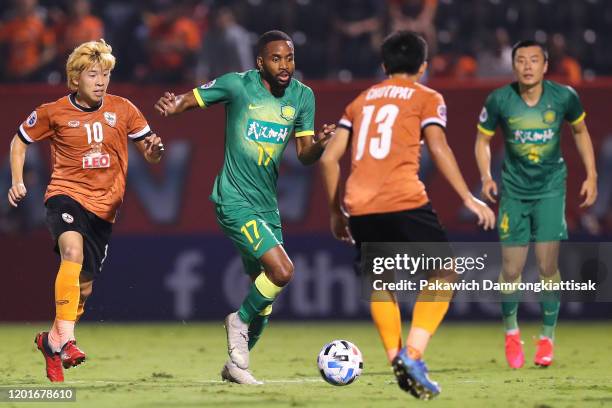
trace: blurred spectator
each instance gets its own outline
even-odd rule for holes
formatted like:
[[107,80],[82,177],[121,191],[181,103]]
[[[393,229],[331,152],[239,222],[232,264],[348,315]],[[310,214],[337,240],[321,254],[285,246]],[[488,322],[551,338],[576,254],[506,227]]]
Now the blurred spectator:
[[549,45],[549,56],[548,73],[551,78],[567,84],[576,85],[580,84],[582,77],[582,71],[579,62],[574,58],[568,55],[567,52],[566,41],[564,35],[560,33],[555,33],[551,38]]
[[249,34],[247,30],[238,24],[231,9],[227,7],[221,7],[211,12],[212,27],[206,34],[198,60],[196,79],[199,84],[228,72],[242,72],[254,67],[254,58]]
[[4,63],[3,71],[5,78],[13,81],[40,80],[44,74],[43,70],[52,60],[55,54],[55,36],[52,30],[47,28],[44,21],[37,12],[38,0],[14,0],[14,8],[8,11],[10,16],[5,22],[0,23],[0,42]]
[[513,76],[512,63],[512,47],[508,33],[504,28],[498,27],[493,38],[485,37],[482,42],[485,46],[477,53],[478,73],[478,77],[485,78],[509,78]]
[[91,7],[90,0],[68,0],[68,15],[61,15],[61,20],[56,24],[55,28],[59,53],[58,59],[64,64],[67,57],[76,46],[88,41],[97,40],[104,37],[104,27],[101,19],[95,16],[91,15]]
[[342,1],[336,0],[333,4],[332,17],[332,28],[329,48],[328,50],[331,72],[349,71],[351,76],[364,77],[373,77],[380,66],[378,51],[382,38],[382,28],[384,5],[380,0],[350,0]]
[[187,5],[183,2],[166,2],[160,6],[158,14],[149,14],[145,18],[149,31],[147,48],[149,59],[147,79],[155,81],[176,82],[187,80],[189,76],[193,77],[194,73],[189,70],[194,65],[196,52],[200,46],[201,36],[197,25],[191,18],[187,17]]
[[436,15],[438,4],[438,0],[387,0],[389,13],[390,27],[390,31],[407,30],[414,31],[423,35],[428,44],[430,55],[435,55],[437,51],[437,43],[436,30],[434,24],[434,20]]
[[476,78],[478,64],[475,58],[469,55],[460,53],[452,50],[451,52],[434,56],[431,60],[429,67],[432,77],[439,78],[466,79]]

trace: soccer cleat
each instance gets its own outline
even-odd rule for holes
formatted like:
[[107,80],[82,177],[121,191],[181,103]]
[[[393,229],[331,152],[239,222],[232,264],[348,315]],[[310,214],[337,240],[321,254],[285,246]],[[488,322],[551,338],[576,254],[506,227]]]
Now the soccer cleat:
[[393,370],[400,388],[417,398],[423,400],[429,400],[436,396],[441,392],[441,388],[436,382],[431,380],[428,375],[428,370],[425,363],[420,359],[413,359],[408,356],[406,348],[402,348],[392,362]]
[[523,344],[520,338],[520,332],[516,331],[518,332],[511,334],[506,334],[505,341],[505,351],[506,359],[510,368],[517,369],[523,367],[525,359],[522,344]]
[[71,367],[75,367],[85,361],[86,357],[85,353],[76,346],[76,340],[70,340],[63,346],[60,352],[60,357],[64,368],[67,369]]
[[539,339],[537,343],[537,349],[534,361],[537,366],[546,367],[551,366],[553,359],[553,343],[550,338],[544,337]]
[[230,360],[224,366],[221,373],[222,380],[231,382],[239,384],[250,385],[261,385],[264,383],[254,378],[252,374],[249,370],[241,369],[237,366]]
[[225,319],[225,325],[227,336],[228,353],[231,360],[237,367],[245,370],[249,368],[248,330],[248,326],[246,323],[242,322],[237,312],[229,314]]
[[63,382],[64,378],[61,361],[59,354],[52,351],[48,344],[48,332],[40,332],[35,337],[34,342],[45,358],[46,368],[46,372],[48,379],[52,382]]

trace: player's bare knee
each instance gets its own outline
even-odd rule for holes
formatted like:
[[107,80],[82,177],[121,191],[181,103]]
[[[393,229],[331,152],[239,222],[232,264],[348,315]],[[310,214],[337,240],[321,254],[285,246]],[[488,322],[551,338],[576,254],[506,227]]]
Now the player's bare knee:
[[293,263],[289,260],[286,261],[281,263],[281,264],[274,268],[273,274],[276,281],[275,284],[279,286],[284,286],[289,283],[293,275],[294,269]]
[[61,260],[68,261],[77,263],[82,264],[83,260],[83,255],[82,248],[78,246],[68,245],[61,249]]
[[502,274],[503,280],[507,282],[515,282],[521,277],[522,269],[523,268],[511,267],[504,265],[504,268]]
[[86,299],[87,298],[91,295],[93,288],[92,281],[88,281],[90,282],[82,282],[80,285],[80,295],[82,299]]
[[546,263],[542,262],[542,263],[538,262],[538,269],[540,276],[546,277],[550,277],[556,274],[557,270],[558,269],[556,264]]

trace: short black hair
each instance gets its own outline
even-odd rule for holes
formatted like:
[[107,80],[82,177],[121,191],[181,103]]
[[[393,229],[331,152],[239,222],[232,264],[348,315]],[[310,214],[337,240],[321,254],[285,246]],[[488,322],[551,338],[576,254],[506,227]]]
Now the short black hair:
[[521,40],[513,45],[511,57],[513,62],[517,51],[518,49],[523,48],[535,46],[540,47],[544,56],[545,61],[549,60],[548,59],[548,52],[546,48],[541,44],[533,40]]
[[257,43],[257,55],[261,56],[266,45],[271,42],[276,41],[286,41],[293,42],[290,36],[284,32],[277,30],[273,30],[265,33],[260,36]]
[[421,66],[427,60],[428,47],[426,41],[417,33],[410,31],[399,31],[389,35],[384,41],[381,48],[383,62],[386,70],[386,74],[400,73],[416,74]]

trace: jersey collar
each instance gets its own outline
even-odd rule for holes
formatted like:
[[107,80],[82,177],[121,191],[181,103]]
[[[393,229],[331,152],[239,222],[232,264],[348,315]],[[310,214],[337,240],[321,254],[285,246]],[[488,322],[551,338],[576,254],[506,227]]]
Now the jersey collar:
[[98,106],[92,107],[85,107],[77,103],[76,98],[76,92],[73,93],[69,95],[69,100],[72,105],[76,108],[84,112],[93,112],[98,110],[102,107],[104,100],[104,98]]

